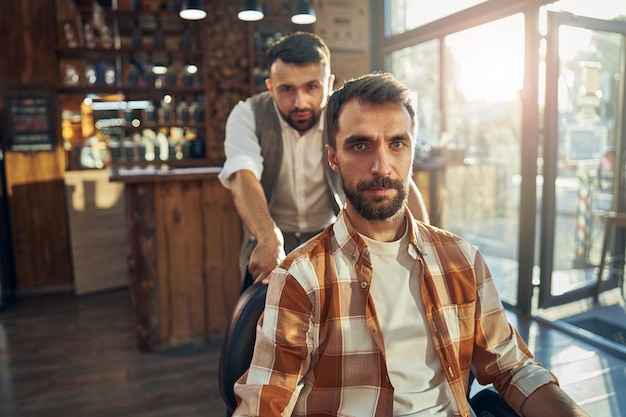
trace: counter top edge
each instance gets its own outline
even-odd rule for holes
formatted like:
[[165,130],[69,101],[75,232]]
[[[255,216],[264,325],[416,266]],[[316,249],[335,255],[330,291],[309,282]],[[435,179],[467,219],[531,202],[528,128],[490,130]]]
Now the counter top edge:
[[202,167],[184,168],[162,169],[143,167],[139,168],[109,168],[109,180],[113,182],[140,183],[178,181],[188,181],[210,179],[216,179],[222,168],[220,167]]

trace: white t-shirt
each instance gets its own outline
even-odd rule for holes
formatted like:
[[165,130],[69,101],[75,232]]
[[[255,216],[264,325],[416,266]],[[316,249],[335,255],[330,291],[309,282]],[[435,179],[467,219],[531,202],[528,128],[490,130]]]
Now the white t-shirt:
[[373,273],[370,291],[382,330],[389,378],[394,388],[394,416],[426,416],[449,417],[456,408],[451,391],[447,382],[426,321],[418,280],[410,276],[421,276],[420,263],[409,254],[409,237],[406,230],[402,238],[393,242],[379,242],[362,236],[368,246]]

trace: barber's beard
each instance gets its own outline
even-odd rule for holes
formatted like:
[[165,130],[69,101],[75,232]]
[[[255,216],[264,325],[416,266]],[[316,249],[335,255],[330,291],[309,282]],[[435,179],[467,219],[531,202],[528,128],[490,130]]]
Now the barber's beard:
[[[320,113],[316,114],[313,110],[309,109],[294,109],[286,115],[282,115],[284,120],[293,128],[299,132],[303,133],[311,129],[318,121],[320,117]],[[310,115],[310,118],[305,120],[297,120],[294,116],[302,113],[306,113]]]
[[[387,220],[392,218],[401,213],[401,209],[407,200],[408,194],[408,184],[400,180],[396,180],[386,177],[380,177],[370,181],[363,181],[358,183],[353,187],[345,185],[343,186],[346,197],[359,215],[369,221]],[[396,189],[398,192],[395,197],[381,196],[368,199],[364,197],[363,191],[374,188],[380,188],[382,187]]]

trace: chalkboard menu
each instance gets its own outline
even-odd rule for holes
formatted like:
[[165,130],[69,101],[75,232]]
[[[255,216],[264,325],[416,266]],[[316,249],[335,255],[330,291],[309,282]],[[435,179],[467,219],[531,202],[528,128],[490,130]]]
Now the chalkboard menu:
[[56,140],[54,101],[52,92],[46,87],[40,88],[30,85],[13,86],[5,91],[4,97],[5,113],[7,117],[7,151],[53,151]]

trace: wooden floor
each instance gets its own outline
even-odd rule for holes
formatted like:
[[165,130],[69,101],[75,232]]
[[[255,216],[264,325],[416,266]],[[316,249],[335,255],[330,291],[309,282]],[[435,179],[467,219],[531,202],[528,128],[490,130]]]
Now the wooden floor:
[[[224,416],[225,412],[221,400],[216,379],[220,342],[216,341],[196,346],[188,346],[155,353],[141,353],[135,347],[128,293],[125,289],[90,296],[52,295],[23,298],[9,308],[0,312],[0,417],[141,417]],[[626,360],[608,353],[544,324],[508,313],[512,324],[518,329],[540,361],[558,376],[565,391],[594,417],[626,417]]]
[[134,334],[131,325],[131,308],[127,289],[90,296],[52,295],[23,298],[9,308],[0,312],[0,417],[159,417],[180,416],[224,417],[225,411],[219,392],[216,375],[220,346],[219,341],[197,346],[189,346],[156,353],[141,353],[135,347]]

